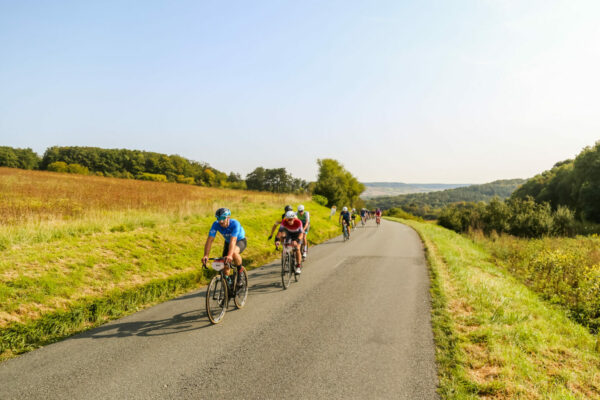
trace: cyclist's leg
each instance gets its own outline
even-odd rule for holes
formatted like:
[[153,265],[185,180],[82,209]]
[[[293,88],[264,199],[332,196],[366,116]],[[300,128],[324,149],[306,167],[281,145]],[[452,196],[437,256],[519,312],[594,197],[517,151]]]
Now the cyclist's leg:
[[302,250],[303,250],[303,256],[306,257],[306,255],[308,248],[308,243],[307,236],[309,231],[307,230],[304,234],[303,242],[303,246],[304,246]]

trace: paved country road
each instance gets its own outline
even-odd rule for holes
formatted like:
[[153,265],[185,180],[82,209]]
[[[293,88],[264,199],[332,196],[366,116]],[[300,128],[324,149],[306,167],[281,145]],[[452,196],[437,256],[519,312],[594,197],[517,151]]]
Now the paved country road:
[[372,222],[355,230],[346,244],[338,237],[311,249],[299,282],[291,284],[288,290],[282,291],[278,261],[250,272],[250,291],[246,307],[241,310],[230,309],[222,323],[213,327],[209,324],[204,307],[204,289],[189,294],[0,364],[0,399],[220,399],[229,398],[252,399],[437,399],[435,390],[437,382],[430,314],[429,280],[421,242],[414,231],[398,223],[383,221],[379,228]]

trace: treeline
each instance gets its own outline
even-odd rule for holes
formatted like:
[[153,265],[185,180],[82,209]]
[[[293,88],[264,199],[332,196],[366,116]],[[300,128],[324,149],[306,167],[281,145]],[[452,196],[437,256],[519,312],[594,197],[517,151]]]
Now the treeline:
[[515,236],[533,238],[545,236],[572,236],[576,234],[599,233],[600,226],[600,141],[592,147],[587,147],[573,160],[568,160],[555,164],[553,168],[530,179],[520,187],[506,200],[495,199],[488,204],[480,203],[466,203],[450,205],[443,209],[438,220],[438,224],[459,232],[465,232],[472,229],[483,231],[487,234],[495,233],[508,233]]
[[301,179],[295,178],[290,174],[287,173],[285,168],[267,169],[262,167],[258,167],[246,176],[246,183],[248,190],[267,191],[278,193],[307,192],[308,188],[308,183]]
[[451,204],[461,202],[486,202],[496,198],[504,199],[509,197],[519,185],[523,184],[526,180],[518,179],[512,179],[510,180],[500,180],[485,184],[477,185],[426,193],[418,193],[393,196],[379,197],[367,201],[367,206],[371,209],[379,207],[383,209],[400,208],[409,213],[416,216],[431,220],[438,218],[443,208]]
[[482,231],[488,235],[505,233],[520,237],[537,238],[545,236],[573,236],[577,233],[583,233],[585,228],[583,224],[575,219],[574,213],[568,208],[560,205],[556,210],[552,210],[548,203],[537,203],[533,198],[529,197],[525,199],[513,198],[503,201],[496,198],[487,203],[459,203],[448,206],[443,209],[438,219],[438,224],[452,230],[462,233],[470,231]]
[[20,149],[8,147],[0,147],[0,166],[15,168],[44,170],[60,172],[97,175],[111,177],[191,184],[202,186],[290,193],[303,193],[309,191],[309,184],[303,180],[295,178],[286,172],[285,168],[267,169],[258,167],[244,179],[239,174],[232,172],[227,174],[212,167],[206,163],[189,160],[181,156],[136,150],[118,149],[106,149],[94,147],[78,147],[74,146],[64,147],[55,146],[47,149],[41,158],[31,149]]
[[33,170],[38,168],[41,159],[31,148],[23,149],[15,148],[4,146],[0,146],[0,166]]
[[557,163],[553,168],[532,178],[515,191],[512,197],[523,199],[529,196],[539,203],[547,202],[554,211],[561,206],[565,206],[572,210],[580,220],[589,222],[600,223],[600,140],[594,146],[585,148],[574,160],[568,160]]

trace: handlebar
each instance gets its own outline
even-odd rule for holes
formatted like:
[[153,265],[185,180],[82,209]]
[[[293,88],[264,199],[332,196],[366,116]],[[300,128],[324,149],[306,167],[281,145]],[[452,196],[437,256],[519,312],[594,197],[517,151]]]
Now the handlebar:
[[[225,260],[225,257],[216,257],[212,258],[208,258],[208,261],[214,261]],[[202,261],[202,265],[204,269],[207,269],[206,264],[203,259]],[[227,263],[230,264],[232,263]]]

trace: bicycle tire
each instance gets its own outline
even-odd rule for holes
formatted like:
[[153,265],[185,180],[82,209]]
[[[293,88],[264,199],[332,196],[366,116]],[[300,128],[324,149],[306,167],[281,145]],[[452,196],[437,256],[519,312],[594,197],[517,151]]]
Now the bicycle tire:
[[[248,293],[248,278],[246,272],[244,268],[237,276],[236,285],[236,289],[234,299],[235,306],[239,309],[243,308],[246,302]],[[241,287],[238,284],[241,279],[243,283]]]
[[214,276],[207,287],[206,296],[206,309],[207,315],[212,324],[219,324],[223,319],[227,310],[228,300],[228,290],[221,274]]
[[284,290],[288,288],[291,282],[291,273],[292,273],[290,257],[289,253],[286,253],[282,254],[282,272],[281,270],[282,284]]

